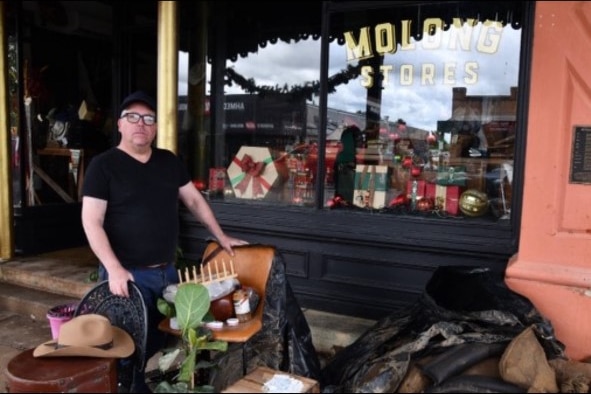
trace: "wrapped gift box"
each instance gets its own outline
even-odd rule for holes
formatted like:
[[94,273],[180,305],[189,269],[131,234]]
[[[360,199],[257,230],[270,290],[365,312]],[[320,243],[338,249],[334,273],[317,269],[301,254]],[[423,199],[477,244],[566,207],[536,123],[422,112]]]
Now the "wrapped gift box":
[[210,193],[223,193],[225,186],[226,172],[226,168],[210,168],[209,173],[209,189]]
[[435,183],[446,186],[449,185],[462,186],[466,186],[467,179],[466,166],[453,166],[451,165],[446,167],[441,167],[438,169]]
[[386,206],[387,199],[387,185],[389,184],[388,175],[388,166],[384,165],[356,165],[355,186],[353,199],[354,205],[364,208],[371,208],[380,209]]
[[433,183],[427,183],[425,189],[425,196],[428,198],[432,198],[434,202],[434,208],[445,212],[451,215],[457,215],[459,212],[459,201],[462,190],[460,186],[450,185],[448,186],[440,185]]
[[227,170],[228,176],[236,197],[248,199],[261,199],[265,197],[279,177],[277,170],[269,149],[265,147],[260,147],[242,146],[233,159]]

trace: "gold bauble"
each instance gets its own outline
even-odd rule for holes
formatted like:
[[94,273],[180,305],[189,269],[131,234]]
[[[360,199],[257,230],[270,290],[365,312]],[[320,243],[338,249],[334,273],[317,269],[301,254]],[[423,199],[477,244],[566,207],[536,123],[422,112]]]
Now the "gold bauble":
[[459,207],[462,212],[463,213],[468,216],[475,217],[484,215],[487,212],[489,203],[488,198],[486,194],[475,189],[469,189],[461,194],[459,203]]

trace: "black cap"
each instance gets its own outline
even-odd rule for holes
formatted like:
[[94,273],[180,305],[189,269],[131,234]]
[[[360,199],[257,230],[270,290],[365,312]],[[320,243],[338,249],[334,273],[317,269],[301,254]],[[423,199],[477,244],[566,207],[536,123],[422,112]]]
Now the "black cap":
[[144,91],[136,91],[125,98],[122,102],[119,109],[119,114],[133,103],[139,102],[144,104],[155,112],[156,112],[156,103],[154,99]]

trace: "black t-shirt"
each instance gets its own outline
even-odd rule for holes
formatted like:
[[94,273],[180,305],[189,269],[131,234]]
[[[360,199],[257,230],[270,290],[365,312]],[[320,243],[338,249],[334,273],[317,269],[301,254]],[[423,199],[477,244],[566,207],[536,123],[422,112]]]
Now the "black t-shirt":
[[191,181],[188,172],[180,159],[170,151],[154,148],[150,159],[145,163],[139,162],[118,148],[113,148],[94,157],[87,168],[83,186],[83,195],[108,201],[104,222],[104,227],[112,248],[124,267],[144,266],[174,261],[179,231],[179,188]]

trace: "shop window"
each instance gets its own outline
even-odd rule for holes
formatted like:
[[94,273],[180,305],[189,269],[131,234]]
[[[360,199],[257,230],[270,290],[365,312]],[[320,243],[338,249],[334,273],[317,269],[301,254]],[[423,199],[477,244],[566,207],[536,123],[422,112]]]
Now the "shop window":
[[[313,207],[317,193],[315,183],[318,176],[319,143],[318,109],[320,42],[319,37],[304,39],[302,30],[302,39],[271,40],[248,55],[228,62],[224,77],[228,82],[224,92],[223,107],[223,139],[222,160],[215,158],[220,165],[211,169],[209,179],[209,192],[212,199],[221,195],[229,201],[250,203],[254,202]],[[335,143],[326,149],[328,156],[334,158],[339,143]]]
[[[277,17],[253,19],[257,11],[247,7],[227,12],[227,40],[222,44],[227,57],[224,74],[223,119],[215,137],[216,155],[211,160],[210,176],[199,184],[214,198],[223,198],[228,202],[296,205],[318,209],[351,210],[373,214],[416,216],[431,218],[502,221],[510,220],[516,136],[521,129],[517,117],[522,32],[523,4],[518,2],[492,4],[475,2],[409,3],[375,2],[368,6],[361,2],[332,2],[327,15],[322,15],[322,6],[287,2],[266,11]],[[321,18],[328,18],[328,75],[321,75]],[[321,94],[326,94],[326,108],[321,108]]]
[[91,158],[109,147],[112,121],[109,116],[112,88],[111,7],[100,2],[44,2],[24,1],[19,5],[22,16],[22,36],[9,44],[11,122],[14,204],[19,207],[80,202],[85,167]]
[[510,219],[515,141],[517,129],[517,100],[521,37],[520,4],[498,6],[480,3],[464,7],[457,3],[400,6],[396,4],[376,8],[331,13],[329,70],[349,70],[350,82],[339,86],[328,95],[328,119],[340,133],[352,126],[361,131],[363,144],[357,147],[347,166],[341,166],[341,176],[348,184],[334,190],[326,181],[325,190],[329,207],[352,208],[389,214],[452,218],[487,218],[493,220]]

